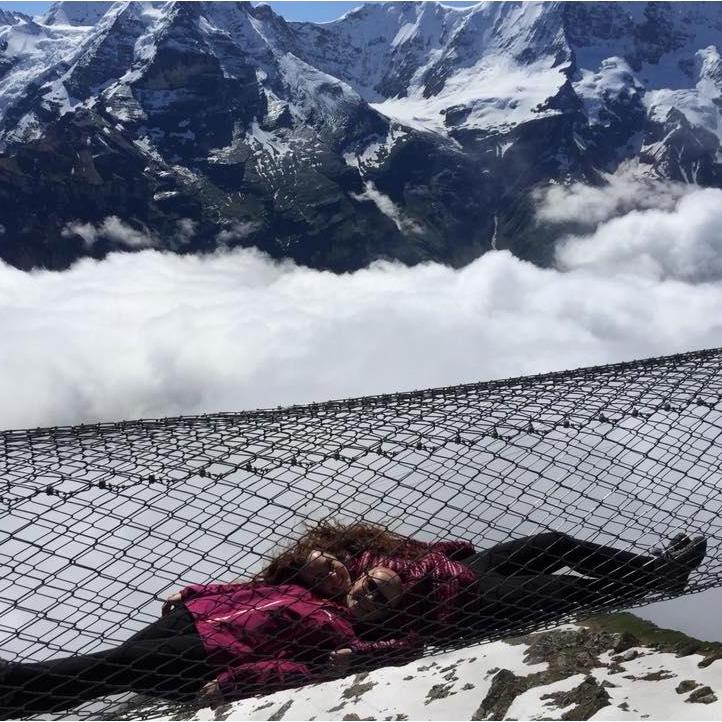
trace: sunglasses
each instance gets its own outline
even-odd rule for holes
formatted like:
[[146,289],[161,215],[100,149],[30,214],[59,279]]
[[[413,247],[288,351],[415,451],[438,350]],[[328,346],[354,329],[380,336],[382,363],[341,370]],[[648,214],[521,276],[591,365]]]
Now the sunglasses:
[[367,577],[364,588],[367,596],[372,601],[377,604],[388,604],[390,601],[383,593],[381,586],[373,577]]

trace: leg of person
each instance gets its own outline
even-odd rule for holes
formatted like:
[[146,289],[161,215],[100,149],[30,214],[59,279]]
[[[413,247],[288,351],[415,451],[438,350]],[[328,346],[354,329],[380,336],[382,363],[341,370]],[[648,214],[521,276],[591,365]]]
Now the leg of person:
[[195,633],[161,639],[147,639],[121,645],[113,651],[110,661],[119,670],[129,669],[132,674],[130,688],[133,692],[180,701],[194,699],[204,683],[216,677],[220,669],[208,657],[201,638]]
[[644,596],[644,591],[621,582],[607,579],[595,579],[566,575],[547,574],[506,576],[495,574],[489,574],[480,578],[480,606],[469,612],[469,629],[475,632],[504,631],[517,631],[553,620],[575,611],[612,606],[623,606]]
[[107,684],[106,680],[118,670],[114,667],[109,666],[107,660],[109,651],[33,663],[11,663],[3,670],[0,688],[0,716],[4,719],[18,717],[40,712],[55,712],[74,707],[96,697],[128,690],[127,686],[123,689]]
[[0,718],[11,718],[39,712],[55,712],[78,706],[82,703],[95,698],[129,691],[180,700],[193,698],[204,682],[215,676],[215,669],[209,664],[200,638],[195,634],[165,639],[144,639],[125,643],[113,649],[97,653],[28,664],[10,664],[3,670],[0,688]]
[[507,576],[537,574],[551,574],[567,567],[582,574],[599,578],[603,577],[648,586],[654,583],[657,577],[654,571],[654,557],[630,552],[577,539],[560,532],[547,532],[500,544],[466,559],[464,563],[479,574],[491,572]]
[[140,630],[123,643],[148,639],[156,639],[190,635],[196,634],[196,630],[192,615],[185,606],[181,605],[174,608],[167,614]]

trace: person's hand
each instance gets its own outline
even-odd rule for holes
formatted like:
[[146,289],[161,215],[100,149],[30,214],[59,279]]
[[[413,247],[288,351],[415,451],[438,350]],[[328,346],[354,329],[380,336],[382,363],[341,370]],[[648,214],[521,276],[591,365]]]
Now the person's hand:
[[214,680],[204,685],[199,693],[199,698],[202,703],[207,704],[212,708],[214,708],[224,703],[218,682]]
[[177,592],[172,594],[167,598],[162,607],[162,617],[168,614],[172,611],[174,607],[181,603],[181,592]]
[[353,651],[349,648],[342,648],[331,653],[329,659],[330,667],[332,674],[339,676],[343,676],[347,674],[353,657]]

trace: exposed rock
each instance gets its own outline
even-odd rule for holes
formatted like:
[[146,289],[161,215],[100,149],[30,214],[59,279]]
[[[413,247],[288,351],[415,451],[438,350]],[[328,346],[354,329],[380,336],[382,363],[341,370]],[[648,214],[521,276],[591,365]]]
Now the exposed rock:
[[[488,693],[475,713],[473,719],[502,719],[516,696],[530,688],[548,684],[581,673],[587,674],[593,669],[601,667],[600,655],[617,645],[623,647],[629,644],[640,644],[635,636],[586,628],[537,633],[513,639],[511,643],[523,643],[528,645],[524,660],[529,664],[548,663],[548,670],[520,677],[507,670],[498,671],[494,677]],[[566,704],[576,703],[574,714],[581,714],[596,707],[589,715],[598,709],[609,704],[609,697],[604,685],[599,684],[593,677],[587,677],[584,683],[574,690],[575,698]],[[609,673],[626,670],[614,660],[609,667]],[[627,649],[618,659],[626,655],[631,659],[638,655],[637,650]],[[576,715],[573,719],[582,719]]]
[[717,649],[703,658],[698,664],[698,667],[703,668],[710,666],[714,662],[718,660],[722,659],[722,649]]
[[631,633],[625,631],[613,636],[615,637],[614,643],[612,648],[615,653],[619,654],[625,652],[633,647],[641,646],[639,640]]
[[[607,630],[617,635],[621,632],[628,632],[630,628],[635,631],[632,636],[638,641],[638,646],[655,650],[672,653],[679,657],[698,654],[710,660],[707,664],[722,656],[722,644],[717,642],[706,642],[688,636],[682,632],[659,627],[653,623],[639,618],[628,612],[614,614],[591,618],[582,623],[593,629]],[[618,659],[612,658],[613,663],[618,663]]]
[[453,684],[436,684],[427,693],[425,701],[427,705],[434,700],[446,698],[452,694]]
[[673,678],[678,676],[670,671],[665,669],[660,669],[662,670],[657,670],[636,678],[636,679],[644,681],[656,681]]
[[692,703],[710,704],[718,700],[712,689],[708,686],[704,686],[693,691],[685,701]]
[[700,683],[693,680],[682,680],[677,686],[675,691],[679,694],[684,694],[700,686]]
[[[714,644],[691,639],[680,633],[657,628],[629,615],[614,615],[602,618],[591,628],[555,629],[509,640],[512,644],[525,646],[513,652],[530,664],[540,664],[542,671],[525,670],[515,673],[508,669],[480,667],[470,668],[459,659],[450,665],[445,657],[439,662],[426,660],[426,674],[417,674],[418,667],[404,677],[403,689],[407,689],[405,683],[412,682],[411,689],[417,688],[419,680],[428,679],[427,694],[413,699],[417,715],[426,706],[439,699],[438,709],[445,710],[452,701],[466,708],[467,719],[477,704],[472,719],[504,719],[519,695],[533,688],[544,686],[581,674],[584,681],[568,692],[545,692],[546,709],[558,709],[557,716],[566,712],[565,719],[585,719],[611,703],[609,688],[620,687],[609,680],[594,679],[595,670],[606,667],[606,676],[619,671],[647,694],[652,687],[670,701],[709,704],[717,702],[717,694],[711,687],[690,679],[678,680],[675,696],[672,683],[654,687],[654,682],[675,678],[671,661],[666,669],[654,652],[653,646],[666,652],[690,648],[706,651],[711,657],[717,648]],[[388,686],[390,676],[375,672],[358,674],[334,686],[336,699],[320,699],[319,708],[339,719],[343,710],[349,720],[361,720],[359,714],[367,714],[365,706],[360,709],[352,707],[365,696],[373,702],[395,696]],[[271,706],[277,710],[271,719],[283,720],[291,713],[291,699],[274,697],[273,703],[250,700],[243,713],[252,715]],[[632,674],[618,662],[630,652],[639,652],[649,664]],[[485,682],[471,683],[486,677],[487,670],[491,677],[487,693],[477,697],[460,695],[453,700],[446,700],[453,695],[473,690],[481,684],[486,691]],[[614,700],[620,711],[632,711],[640,718],[649,711],[640,705],[639,711],[633,709],[619,688],[616,693],[623,698]],[[394,708],[378,707],[377,718],[386,720],[403,719]],[[238,715],[239,707],[227,705],[214,711],[215,720],[228,719],[233,711]],[[620,642],[622,647],[629,643],[637,645],[612,656],[608,665],[602,662]],[[116,714],[106,719],[135,719],[140,715],[137,707],[130,707],[127,716]],[[197,710],[186,705],[183,717],[170,715],[163,718],[190,719]],[[498,648],[490,652],[488,663],[505,658]],[[636,633],[622,639],[619,628],[631,627]],[[488,655],[479,653],[481,660]],[[326,709],[329,703],[337,706]]]
[[549,663],[549,673],[557,679],[579,673],[585,673],[602,665],[598,656],[613,646],[615,635],[601,631],[594,631],[587,628],[572,630],[558,630],[552,633],[539,633],[520,638],[529,646],[524,658],[528,664]]
[[519,677],[507,669],[501,669],[493,678],[490,689],[479,707],[472,716],[471,720],[502,720],[515,698],[531,686],[528,677]]
[[611,658],[613,662],[621,663],[622,662],[627,662],[631,661],[635,659],[639,656],[639,651],[635,649],[629,649],[622,654],[618,654]]
[[598,711],[611,703],[609,694],[603,686],[599,684],[594,677],[588,676],[583,682],[570,691],[545,694],[540,698],[553,700],[557,707],[564,708],[573,704],[577,706],[561,715],[563,720],[587,720]]
[[234,710],[232,704],[224,704],[219,706],[214,709],[214,722],[225,722]]
[[288,700],[275,712],[267,718],[272,721],[277,722],[283,719],[285,714],[293,704],[293,700]]
[[372,681],[366,682],[363,681],[369,677],[368,673],[357,674],[351,685],[343,691],[342,696],[346,699],[353,698],[353,702],[357,702],[361,696],[374,687],[377,683]]
[[423,672],[421,671],[426,671],[430,670],[434,667],[438,666],[437,662],[432,662],[431,664],[424,666],[422,666],[418,667],[418,671]]

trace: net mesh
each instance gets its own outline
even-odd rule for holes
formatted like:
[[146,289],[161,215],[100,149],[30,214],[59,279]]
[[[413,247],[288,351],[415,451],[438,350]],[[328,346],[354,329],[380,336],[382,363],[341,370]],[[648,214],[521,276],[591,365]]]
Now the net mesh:
[[[485,613],[465,607],[465,622],[434,633],[413,648],[416,656],[551,624],[581,612],[609,611],[720,585],[722,569],[718,547],[722,538],[720,460],[721,349],[508,380],[258,411],[1,432],[0,656],[5,662],[0,707],[8,717],[47,711],[59,717],[83,700],[52,673],[52,662],[115,648],[159,618],[162,599],[187,585],[249,578],[300,537],[304,527],[329,518],[381,523],[395,533],[429,543],[457,538],[472,543],[478,552],[546,531],[618,552],[618,565],[579,563],[581,545],[560,551],[556,559],[598,585],[576,605],[560,604],[555,586],[547,594],[533,575],[560,571],[560,565],[522,562],[513,569],[475,562],[490,591]],[[263,654],[255,647],[253,661],[295,658],[316,676],[245,673],[234,678],[234,695],[248,695],[323,678],[331,642],[308,642],[322,664],[304,652],[302,634]],[[650,551],[678,532],[707,539],[704,560],[651,555]],[[95,699],[73,715],[122,714],[113,692],[133,689],[160,699],[170,695],[119,682],[117,690],[95,685]],[[442,564],[415,586],[447,610],[456,601],[433,586],[450,573]],[[44,690],[65,689],[65,701],[29,703],[28,662]],[[495,595],[489,578],[526,582],[505,598]],[[434,605],[418,615],[414,632],[424,637],[424,623],[434,627]],[[395,661],[387,656],[356,654],[358,665]],[[403,580],[407,567],[390,564]],[[549,557],[559,545],[532,558]],[[627,567],[622,589],[618,568]],[[87,670],[71,675],[82,682]]]

